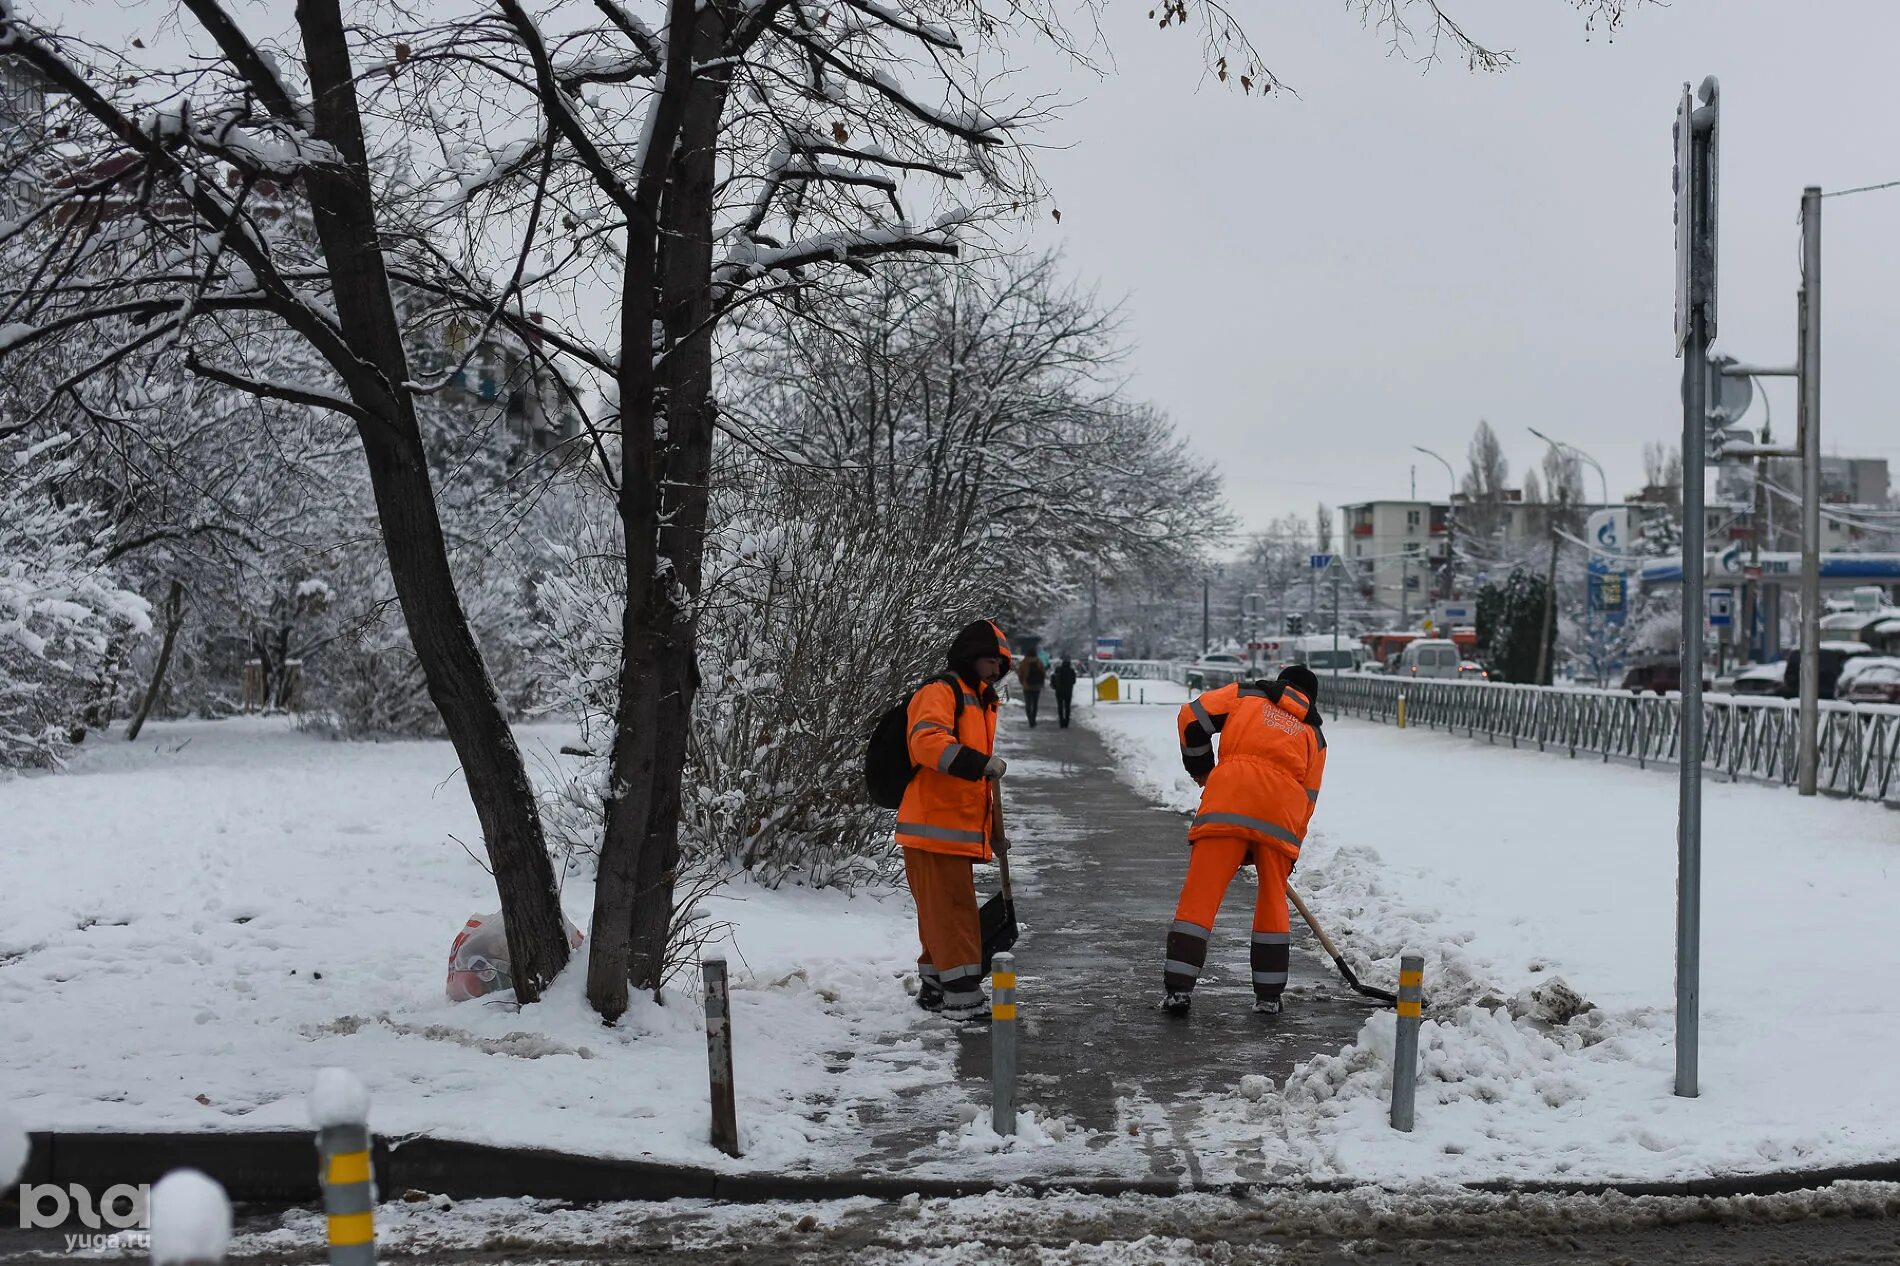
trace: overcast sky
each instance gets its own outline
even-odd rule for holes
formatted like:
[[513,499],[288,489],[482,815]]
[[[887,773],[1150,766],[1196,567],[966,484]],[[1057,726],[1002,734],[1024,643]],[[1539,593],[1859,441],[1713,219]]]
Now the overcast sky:
[[[1433,447],[1460,469],[1474,423],[1487,418],[1502,437],[1515,477],[1543,453],[1527,424],[1581,447],[1607,467],[1613,497],[1639,486],[1644,442],[1680,438],[1679,371],[1672,336],[1674,282],[1670,127],[1682,84],[1714,73],[1721,82],[1719,347],[1750,360],[1792,363],[1800,191],[1900,179],[1900,111],[1891,86],[1900,10],[1891,0],[1685,0],[1637,9],[1613,41],[1589,33],[1567,0],[1444,0],[1473,34],[1516,52],[1520,64],[1503,74],[1473,74],[1449,59],[1429,69],[1395,58],[1337,2],[1263,6],[1250,31],[1271,66],[1299,92],[1262,102],[1200,78],[1193,34],[1153,28],[1141,3],[1115,4],[1106,29],[1116,66],[1105,80],[1051,65],[1070,101],[1039,164],[1063,216],[1037,234],[1065,251],[1071,270],[1125,300],[1135,392],[1160,404],[1226,472],[1230,497],[1252,527],[1286,511],[1408,493],[1414,464],[1420,496],[1444,497],[1446,471],[1410,445]],[[1826,451],[1900,459],[1894,424],[1900,381],[1895,296],[1900,290],[1900,189],[1825,201],[1823,441]],[[1792,437],[1792,389],[1773,387],[1777,434]]]
[[[1516,477],[1543,454],[1527,425],[1579,446],[1607,467],[1612,497],[1640,486],[1644,442],[1680,437],[1679,363],[1673,356],[1672,118],[1683,82],[1717,74],[1722,85],[1719,348],[1755,362],[1792,362],[1800,191],[1900,180],[1900,114],[1891,84],[1900,13],[1895,0],[1682,0],[1637,7],[1614,40],[1588,31],[1571,0],[1440,0],[1472,33],[1519,59],[1503,74],[1471,74],[1455,56],[1430,67],[1392,55],[1347,3],[1237,4],[1270,66],[1298,93],[1249,98],[1203,74],[1197,34],[1153,27],[1146,0],[1110,0],[1104,20],[1106,75],[1098,78],[1042,48],[1016,51],[1018,93],[1050,93],[1067,104],[1041,136],[1040,168],[1063,218],[1039,214],[1030,236],[1064,251],[1072,274],[1124,303],[1134,392],[1164,408],[1226,474],[1230,498],[1249,527],[1288,511],[1410,493],[1442,499],[1447,473],[1410,446],[1435,448],[1462,472],[1466,445],[1480,417],[1499,431]],[[1900,459],[1896,433],[1900,188],[1825,202],[1823,445],[1828,452]],[[65,16],[84,26],[152,35],[171,5],[160,0],[90,0]],[[286,0],[240,0],[239,9],[261,31],[286,18]],[[1792,386],[1771,386],[1778,435],[1793,437]]]

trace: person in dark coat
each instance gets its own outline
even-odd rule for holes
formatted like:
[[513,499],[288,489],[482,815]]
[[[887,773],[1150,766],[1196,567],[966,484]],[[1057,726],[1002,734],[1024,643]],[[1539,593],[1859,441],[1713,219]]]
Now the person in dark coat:
[[1056,701],[1059,726],[1066,728],[1070,723],[1072,700],[1078,673],[1069,658],[1065,656],[1050,676]]

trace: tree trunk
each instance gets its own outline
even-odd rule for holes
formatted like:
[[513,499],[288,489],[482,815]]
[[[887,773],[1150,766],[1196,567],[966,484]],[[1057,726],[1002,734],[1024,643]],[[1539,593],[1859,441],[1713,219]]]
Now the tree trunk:
[[[634,987],[657,990],[664,976],[678,864],[681,791],[694,703],[699,685],[695,607],[701,587],[716,409],[712,400],[711,285],[715,159],[730,71],[713,69],[697,76],[681,127],[674,169],[662,201],[657,278],[668,353],[658,387],[666,404],[667,442],[661,470],[663,507],[660,552],[672,569],[672,582],[656,612],[665,623],[655,640],[659,688],[656,700],[654,782],[648,809],[646,844],[635,877],[635,903],[632,913],[630,971]],[[696,58],[724,46],[725,17],[716,4],[700,10]]]
[[534,791],[454,585],[413,401],[402,385],[408,378],[406,358],[380,243],[353,75],[339,0],[299,0],[296,13],[306,49],[317,135],[337,148],[348,171],[344,175],[315,167],[305,176],[317,231],[328,264],[337,319],[357,362],[335,366],[370,419],[359,425],[392,578],[430,695],[457,753],[482,829],[502,905],[517,1000],[535,1002],[569,959],[568,943]]
[[616,377],[622,450],[617,512],[622,526],[625,574],[621,661],[602,843],[598,866],[587,991],[590,1004],[610,1023],[626,1011],[631,967],[633,915],[654,807],[662,684],[660,644],[672,626],[671,575],[663,573],[659,551],[663,478],[656,440],[657,405],[653,339],[660,203],[665,182],[671,178],[676,140],[692,82],[693,39],[678,37],[693,28],[696,0],[669,0],[664,88],[653,105],[646,154],[631,208],[621,286],[619,368]]
[[128,725],[126,736],[128,742],[136,740],[157,700],[172,656],[183,613],[183,585],[175,578],[170,584],[164,606],[165,627],[160,650],[151,680],[138,709]]

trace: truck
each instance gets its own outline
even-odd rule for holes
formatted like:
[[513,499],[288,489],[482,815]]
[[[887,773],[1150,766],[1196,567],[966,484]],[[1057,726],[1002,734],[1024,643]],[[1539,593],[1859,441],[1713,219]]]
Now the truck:
[[1317,672],[1354,670],[1364,663],[1368,655],[1366,647],[1355,637],[1343,633],[1337,636],[1326,634],[1266,638],[1250,644],[1250,664],[1263,675],[1268,675],[1289,664],[1303,664]]

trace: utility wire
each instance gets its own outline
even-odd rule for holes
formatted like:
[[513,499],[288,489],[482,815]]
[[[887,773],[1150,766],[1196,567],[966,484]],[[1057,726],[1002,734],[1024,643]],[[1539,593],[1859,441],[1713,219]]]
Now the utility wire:
[[1821,194],[1821,198],[1829,198],[1882,190],[1900,187],[1900,179],[1887,182],[1833,191],[1825,191]]

